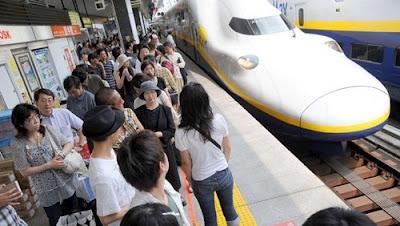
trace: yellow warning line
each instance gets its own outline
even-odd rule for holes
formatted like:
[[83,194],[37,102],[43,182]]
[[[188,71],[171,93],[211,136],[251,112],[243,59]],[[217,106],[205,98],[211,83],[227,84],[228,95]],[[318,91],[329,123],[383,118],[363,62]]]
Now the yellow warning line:
[[[233,198],[234,206],[240,218],[240,225],[247,226],[257,226],[257,224],[250,210],[237,185],[235,184],[234,183],[233,192]],[[215,198],[215,205],[217,217],[217,220],[218,226],[225,226],[227,225],[217,196],[218,195],[214,194]]]

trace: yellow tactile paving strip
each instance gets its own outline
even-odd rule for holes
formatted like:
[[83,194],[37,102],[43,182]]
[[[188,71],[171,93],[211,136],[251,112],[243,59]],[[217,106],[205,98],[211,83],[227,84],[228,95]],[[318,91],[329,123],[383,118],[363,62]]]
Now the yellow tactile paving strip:
[[[235,183],[234,185],[233,192],[233,200],[235,208],[240,218],[240,225],[247,226],[257,226],[256,222],[251,212],[238,187]],[[218,226],[225,226],[227,225],[217,196],[218,195],[214,194],[215,198],[215,205],[217,217],[217,220]]]

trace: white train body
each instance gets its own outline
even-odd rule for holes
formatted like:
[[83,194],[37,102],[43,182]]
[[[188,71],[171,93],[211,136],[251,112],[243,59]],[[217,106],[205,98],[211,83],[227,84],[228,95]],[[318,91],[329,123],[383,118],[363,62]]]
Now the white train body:
[[365,70],[345,57],[337,43],[328,37],[306,34],[291,25],[268,1],[262,0],[243,1],[239,0],[222,1],[218,0],[192,0],[180,2],[163,17],[166,25],[174,28],[179,48],[194,59],[227,88],[246,102],[266,115],[265,120],[269,120],[275,129],[282,133],[322,141],[341,141],[363,136],[379,130],[387,120],[390,109],[390,100],[385,87]]

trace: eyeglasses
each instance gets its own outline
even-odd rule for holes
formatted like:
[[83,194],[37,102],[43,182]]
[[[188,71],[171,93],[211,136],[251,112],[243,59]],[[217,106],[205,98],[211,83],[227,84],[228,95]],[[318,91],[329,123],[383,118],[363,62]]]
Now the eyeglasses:
[[30,122],[34,122],[34,120],[39,120],[40,119],[40,115],[36,113],[32,114],[31,115],[31,116],[26,119],[25,122],[32,123]]

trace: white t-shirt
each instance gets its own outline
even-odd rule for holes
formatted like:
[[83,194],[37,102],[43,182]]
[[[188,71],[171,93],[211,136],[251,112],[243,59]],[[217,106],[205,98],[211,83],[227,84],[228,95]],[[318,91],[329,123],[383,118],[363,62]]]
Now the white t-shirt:
[[[197,181],[203,180],[211,176],[217,172],[226,169],[228,166],[223,151],[218,148],[210,141],[206,140],[206,143],[203,142],[203,138],[197,130],[193,129],[186,132],[183,128],[177,128],[175,135],[175,143],[177,148],[181,151],[187,150],[191,157],[192,161],[192,178]],[[211,132],[211,137],[218,143],[222,146],[222,142],[224,137],[228,136],[228,129],[227,124],[223,116],[219,114],[215,114],[212,123],[213,130]]]
[[[114,150],[112,150],[113,159],[109,160],[98,158],[92,158],[90,161],[89,173],[89,177],[90,183],[94,191],[96,199],[97,212],[98,216],[105,216],[113,214],[120,212],[123,207],[128,207],[130,204],[135,194],[135,188],[128,184],[122,175],[119,168]],[[120,220],[109,224],[111,226],[120,226]]]

